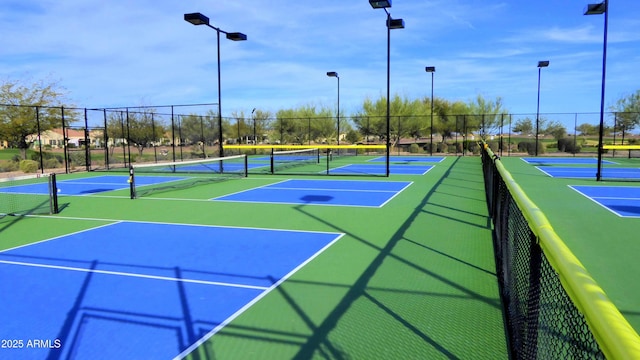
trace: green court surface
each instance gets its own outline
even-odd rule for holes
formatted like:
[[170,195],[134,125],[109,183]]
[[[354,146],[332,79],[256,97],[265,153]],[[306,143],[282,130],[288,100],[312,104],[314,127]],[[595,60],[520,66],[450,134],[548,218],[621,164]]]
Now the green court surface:
[[[85,196],[60,196],[60,214],[40,217],[5,217],[0,220],[0,248],[5,249],[47,239],[122,220],[344,233],[338,241],[236,317],[187,357],[194,359],[234,359],[251,358],[274,359],[452,359],[508,359],[502,307],[498,289],[493,252],[491,222],[488,215],[480,157],[469,157],[447,157],[424,175],[394,175],[390,177],[302,176],[306,179],[388,181],[408,181],[413,183],[380,208],[299,204],[281,204],[209,201],[217,197],[282,181],[294,176],[253,174],[248,177],[158,193],[131,201],[127,189]],[[631,289],[611,284],[633,284],[634,273],[623,269],[638,252],[638,243],[631,244],[630,234],[623,235],[623,220],[597,216],[575,223],[576,205],[592,214],[598,209],[553,180],[537,174],[524,162],[519,166],[514,159],[513,172],[532,192],[532,199],[545,208],[558,231],[628,316],[638,324],[638,310],[632,303]],[[602,254],[617,251],[618,260],[602,259]],[[59,175],[58,181],[88,174]],[[130,241],[145,237],[145,233],[131,233]],[[184,238],[184,246],[189,247],[189,238]],[[534,191],[537,182],[543,191]]]
[[[573,185],[631,187],[640,187],[638,181],[596,181],[595,176],[596,170],[595,165],[591,165],[594,176],[589,179],[565,178],[550,177],[518,158],[505,156],[500,159],[507,169],[529,197],[544,213],[559,236],[582,263],[635,330],[640,333],[640,284],[638,280],[640,269],[637,265],[637,256],[640,252],[640,217],[621,217],[569,187]],[[618,165],[605,165],[609,167],[639,167],[638,159],[606,158],[615,161]]]

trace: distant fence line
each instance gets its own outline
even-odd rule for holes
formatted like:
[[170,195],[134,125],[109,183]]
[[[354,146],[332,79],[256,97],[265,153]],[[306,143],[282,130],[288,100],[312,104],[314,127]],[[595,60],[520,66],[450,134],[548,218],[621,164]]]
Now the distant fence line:
[[[387,131],[391,136],[391,145],[408,151],[410,144],[421,151],[448,152],[440,143],[455,144],[455,153],[466,150],[462,144],[482,138],[499,143],[496,150],[510,152],[514,146],[511,136],[515,136],[514,127],[520,121],[530,120],[535,130],[536,123],[545,124],[561,124],[565,128],[567,138],[576,139],[579,135],[596,136],[601,113],[540,113],[432,115],[390,115],[388,131],[386,115],[360,115],[324,117],[314,116],[289,118],[283,117],[218,117],[216,103],[197,104],[91,108],[0,104],[0,147],[17,147],[16,139],[10,139],[2,131],[2,124],[10,124],[13,118],[18,117],[31,124],[31,133],[23,134],[28,145],[37,152],[36,159],[41,169],[55,165],[55,159],[68,172],[76,166],[90,169],[117,166],[127,167],[132,161],[148,161],[177,160],[220,155],[220,138],[226,144],[255,144],[276,143],[280,144],[347,143],[385,143]],[[640,120],[640,113],[606,112],[603,126],[615,144],[623,136],[618,124],[631,118]],[[627,128],[625,136],[635,135],[636,128]],[[550,135],[541,132],[540,136],[547,139]],[[180,108],[179,114],[174,108]]]

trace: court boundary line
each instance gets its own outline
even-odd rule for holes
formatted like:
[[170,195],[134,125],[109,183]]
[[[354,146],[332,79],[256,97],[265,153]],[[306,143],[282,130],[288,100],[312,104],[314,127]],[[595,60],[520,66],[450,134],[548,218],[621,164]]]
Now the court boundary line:
[[[384,156],[379,156],[372,159],[366,160],[365,163],[370,162],[382,162],[386,161],[386,157]],[[416,161],[414,162],[429,163],[433,163],[435,164],[443,162],[445,160],[445,156],[441,156],[439,161]],[[409,155],[403,156],[404,155],[400,155],[398,156],[405,158],[409,158],[413,157],[418,158],[431,158],[427,156],[413,155],[414,156]],[[390,164],[393,160],[394,162],[393,157],[398,155],[394,155],[390,155],[390,161],[389,159]],[[385,161],[381,161],[377,159],[382,159]]]
[[309,206],[320,206],[337,207],[341,207],[370,208],[368,209],[375,208],[379,208],[382,206],[351,205],[339,204],[329,204],[309,203],[305,203],[299,202],[301,203],[285,202],[269,202],[261,201],[259,202],[255,201],[233,200],[220,200],[214,199],[210,201],[233,203],[242,203],[259,204],[282,205],[286,205]]
[[[390,164],[390,175],[407,176],[414,176],[416,175],[421,176],[425,175],[435,167],[435,165],[427,165],[429,168],[422,173],[395,173],[391,170],[394,166],[399,167],[403,166],[408,167],[420,168],[422,166],[416,165],[408,165]],[[375,167],[379,168],[383,168],[384,165],[369,165],[364,163],[362,164],[348,164],[329,169],[331,170],[337,170],[350,167],[361,165],[361,167],[365,168],[365,170],[368,165],[371,168]],[[373,173],[361,172],[368,176],[380,176],[385,173],[376,174],[378,173]],[[342,173],[338,172],[337,175],[349,175],[353,173]],[[336,173],[332,174],[336,176]],[[324,172],[319,173],[325,173]]]
[[24,262],[5,260],[0,260],[0,264],[16,265],[28,267],[42,268],[51,269],[72,271],[108,275],[113,275],[147,279],[179,282],[218,286],[242,288],[257,290],[265,290],[269,287],[251,285],[247,285],[212,281],[189,279],[181,279],[155,275],[149,275],[138,273],[125,272],[104,270],[88,269],[77,267],[43,264]]
[[[75,235],[85,232],[92,231],[92,230],[117,224],[123,221],[111,220],[107,220],[89,219],[92,221],[106,221],[110,223],[92,227],[85,229],[76,231],[66,234],[60,235],[30,243],[24,244],[9,248],[0,250],[0,256],[4,252],[18,249],[50,241],[54,240],[59,239],[66,236]],[[54,219],[55,218],[50,216],[30,215],[25,215],[25,217],[44,218]]]
[[[559,167],[544,165],[536,166],[534,167],[551,178],[572,179],[588,180],[596,177],[596,167]],[[610,167],[608,168],[604,168],[607,176],[603,176],[609,181],[616,181],[620,179],[626,179],[631,181],[635,181],[640,178],[632,175],[638,173],[634,170],[640,171],[640,168],[632,167]],[[574,176],[567,175],[555,176],[541,168],[548,168],[551,170],[558,170],[558,172],[569,172],[577,174]],[[582,175],[587,174],[586,170],[590,170],[594,172],[588,176],[579,176]],[[623,176],[631,173],[632,176],[625,177]]]
[[[345,233],[327,231],[305,230],[294,230],[290,229],[268,228],[252,227],[240,226],[218,225],[205,224],[179,223],[156,221],[112,219],[104,218],[93,218],[71,217],[58,216],[30,215],[24,215],[27,217],[53,219],[78,220],[87,221],[100,221],[116,223],[126,222],[133,223],[145,223],[149,224],[172,225],[186,226],[205,227],[212,227],[232,229],[244,229],[255,230],[274,231],[287,232],[310,233],[335,234],[342,235]],[[74,234],[76,232],[54,237],[53,239],[68,235]],[[102,226],[113,225],[111,224],[100,225]],[[87,230],[82,230],[81,232]]]
[[[521,160],[530,165],[538,164],[542,161],[536,161],[530,162],[526,159],[533,159],[530,157],[520,157],[520,161]],[[540,157],[540,159],[575,159],[572,157]],[[613,165],[621,165],[621,163],[615,162],[607,159],[603,159],[603,164],[608,163],[606,164]],[[596,160],[596,165],[597,163],[597,158],[595,157],[575,157],[576,158],[581,159],[587,159]],[[593,165],[594,164],[582,163],[573,163],[573,165]],[[572,165],[571,163],[566,163],[564,164],[558,163],[555,164],[566,165]]]
[[[381,191],[373,190],[335,190],[337,191],[351,191],[374,192],[391,193],[395,192],[395,194],[381,204],[376,206],[360,205],[331,204],[309,203],[278,202],[260,201],[236,200],[220,200],[221,197],[231,196],[258,189],[260,189],[290,181],[326,181],[339,182],[346,181],[354,182],[373,181],[371,180],[364,180],[348,179],[344,180],[322,179],[290,179],[292,178],[264,185],[228,194],[223,195],[209,199],[209,201],[236,203],[272,204],[289,205],[302,205],[342,207],[371,208],[381,208],[403,191],[414,183],[413,181],[402,181],[398,180],[392,181],[379,181],[385,183],[408,183],[403,188],[396,191],[385,190]],[[315,190],[313,189],[285,188],[277,188],[275,189],[292,190]],[[333,190],[335,189],[315,189],[316,190]]]
[[[296,190],[319,191],[325,191],[348,192],[373,192],[390,193],[394,193],[398,191],[388,190],[378,190],[356,189],[338,189],[316,188],[303,188],[283,187],[269,187],[270,189],[289,190]],[[263,188],[265,187],[260,187]]]
[[[602,187],[608,187],[605,185],[566,185],[570,188],[582,196],[613,214],[621,218],[640,218],[640,216],[636,216],[632,215],[631,216],[623,215],[611,209],[605,205],[595,200],[596,198],[587,195],[581,191],[575,188],[574,186]],[[598,197],[597,198],[610,199],[614,199],[616,198],[604,197]],[[626,200],[630,198],[617,198],[620,199],[624,199]],[[631,198],[635,200],[640,200],[637,198]],[[617,186],[612,186],[615,187]]]
[[[609,212],[621,218],[640,218],[640,216],[626,216],[618,213],[614,211],[608,207],[603,204],[600,203],[590,196],[575,188],[574,186],[583,186],[581,185],[567,185],[569,188],[586,198],[590,201],[603,208]],[[585,185],[587,186],[591,186],[595,187],[598,185]]]
[[297,266],[272,285],[257,296],[215,327],[209,332],[180,353],[173,359],[183,359],[207,341],[230,323],[263,298],[275,289],[301,269],[325,251],[343,237],[346,234],[342,233],[323,247],[306,260]]

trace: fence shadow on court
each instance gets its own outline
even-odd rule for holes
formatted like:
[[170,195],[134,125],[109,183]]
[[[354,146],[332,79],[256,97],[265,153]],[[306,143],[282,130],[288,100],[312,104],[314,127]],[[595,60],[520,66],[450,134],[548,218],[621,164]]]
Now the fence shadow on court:
[[[305,205],[296,206],[296,210],[314,220],[329,226],[335,231],[349,234],[349,241],[355,241],[377,253],[358,278],[350,284],[342,284],[293,278],[288,280],[274,290],[288,305],[289,309],[308,329],[308,333],[253,327],[237,322],[228,325],[216,336],[239,338],[294,347],[298,349],[293,359],[307,359],[316,357],[346,359],[361,355],[349,353],[344,344],[358,344],[365,348],[379,346],[376,341],[382,332],[388,338],[395,354],[410,358],[424,358],[425,354],[453,359],[475,354],[497,354],[493,343],[483,348],[484,336],[497,339],[497,352],[506,354],[501,306],[493,264],[491,225],[488,213],[476,210],[479,204],[485,209],[483,182],[479,164],[472,169],[478,173],[470,180],[479,183],[471,189],[478,190],[479,198],[466,198],[462,195],[457,199],[449,200],[445,206],[435,199],[443,189],[447,190],[449,179],[466,179],[456,171],[467,171],[457,158],[428,192],[389,240],[382,246],[359,236],[310,212]],[[438,241],[429,241],[429,233],[417,237],[410,231],[415,221],[421,221],[427,215],[435,225],[454,222],[457,226],[486,232],[489,264],[478,265],[455,249],[447,249]],[[297,299],[302,288],[321,294],[323,289],[342,289],[344,295],[319,322],[304,302]],[[495,328],[484,329],[464,312],[478,308],[488,309],[497,319]],[[419,282],[412,287],[394,284],[394,278],[403,276],[402,271]],[[479,277],[494,284],[496,290],[487,296],[487,290],[472,286]],[[203,346],[208,348],[207,353],[212,354],[216,344],[208,343]],[[479,201],[472,210],[463,204],[470,201]],[[421,349],[412,348],[404,341],[409,338],[409,344],[418,342]],[[459,316],[454,313],[459,303],[462,312]],[[476,342],[471,339],[477,337],[483,339]],[[446,263],[446,269],[438,267]],[[429,263],[433,259],[438,265]]]

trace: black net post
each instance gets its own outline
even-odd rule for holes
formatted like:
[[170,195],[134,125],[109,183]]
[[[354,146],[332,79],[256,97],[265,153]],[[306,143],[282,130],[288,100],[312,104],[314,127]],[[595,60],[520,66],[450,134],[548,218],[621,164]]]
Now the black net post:
[[128,180],[130,188],[130,198],[135,200],[136,196],[135,183],[135,179],[134,168],[131,166],[129,169],[129,180]]
[[50,213],[53,214],[57,214],[59,209],[58,204],[58,191],[57,187],[56,174],[52,173],[50,176],[49,182],[50,196],[51,197],[50,202]]

